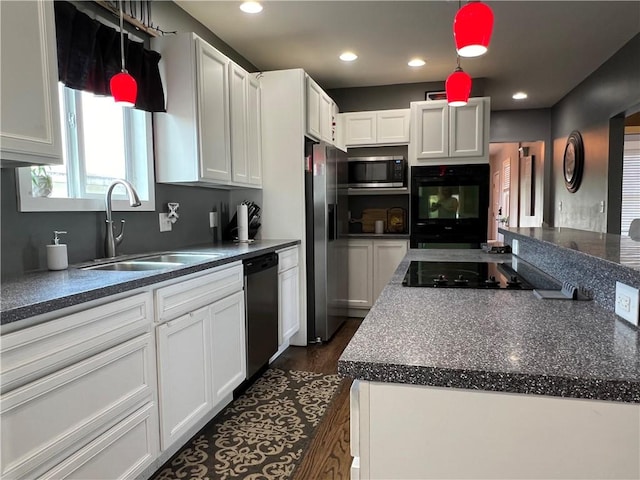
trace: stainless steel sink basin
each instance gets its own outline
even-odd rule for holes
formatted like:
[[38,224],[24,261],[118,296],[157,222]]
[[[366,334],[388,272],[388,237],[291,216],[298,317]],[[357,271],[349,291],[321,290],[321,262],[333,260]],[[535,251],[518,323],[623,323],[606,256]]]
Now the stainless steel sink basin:
[[197,263],[214,259],[221,256],[223,254],[202,254],[180,253],[169,253],[141,258],[140,261],[153,262],[186,264]]
[[81,269],[86,270],[117,271],[143,271],[158,270],[203,262],[213,260],[224,255],[217,253],[192,253],[170,252],[169,253],[154,255],[146,257],[133,258],[129,257],[125,259],[100,264],[81,267]]
[[183,265],[182,263],[160,262],[132,261],[122,261],[81,268],[85,270],[121,271],[142,271],[159,270]]

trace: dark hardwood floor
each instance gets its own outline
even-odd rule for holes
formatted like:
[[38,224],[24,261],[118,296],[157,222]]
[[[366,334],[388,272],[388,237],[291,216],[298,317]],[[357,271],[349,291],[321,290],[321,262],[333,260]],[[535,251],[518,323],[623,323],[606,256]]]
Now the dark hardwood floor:
[[[349,391],[351,384],[351,380],[345,378],[341,383],[336,396],[318,428],[304,458],[294,473],[294,480],[349,479],[351,462],[349,438]],[[361,319],[349,318],[329,342],[323,344],[304,347],[289,347],[271,366],[278,368],[309,371],[328,374],[337,374],[337,360],[353,335],[361,323]]]

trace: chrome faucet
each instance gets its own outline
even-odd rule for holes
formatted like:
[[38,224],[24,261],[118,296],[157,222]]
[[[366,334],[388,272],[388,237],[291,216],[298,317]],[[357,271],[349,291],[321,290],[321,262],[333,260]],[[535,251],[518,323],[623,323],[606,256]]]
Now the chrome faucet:
[[120,184],[124,186],[127,192],[129,199],[130,207],[137,207],[141,205],[141,203],[137,193],[132,185],[127,181],[123,179],[117,179],[112,182],[108,188],[105,196],[106,218],[106,234],[105,245],[106,257],[116,257],[116,246],[122,242],[124,235],[124,228],[125,220],[121,220],[121,230],[119,234],[115,236],[115,226],[112,220],[112,209],[111,202],[112,192],[116,185]]

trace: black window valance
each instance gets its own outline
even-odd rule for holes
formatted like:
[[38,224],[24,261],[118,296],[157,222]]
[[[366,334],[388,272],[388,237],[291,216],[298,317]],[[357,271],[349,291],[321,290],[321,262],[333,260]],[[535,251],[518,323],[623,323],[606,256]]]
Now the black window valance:
[[[107,26],[81,12],[73,4],[63,1],[54,1],[59,80],[69,88],[90,92],[99,95],[110,95],[110,78],[121,71],[120,44],[120,34],[118,30]],[[143,43],[130,40],[125,34],[125,61],[128,72],[137,81],[138,91],[135,108],[151,112],[165,112],[164,92],[158,66],[161,56],[158,52],[144,48]]]

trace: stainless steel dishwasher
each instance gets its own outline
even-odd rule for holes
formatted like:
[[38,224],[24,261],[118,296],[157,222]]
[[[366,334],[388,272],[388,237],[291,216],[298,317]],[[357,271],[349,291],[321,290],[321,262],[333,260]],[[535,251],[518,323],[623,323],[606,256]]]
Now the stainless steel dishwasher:
[[278,347],[278,279],[277,275],[278,257],[276,253],[271,253],[243,261],[244,269],[244,280],[246,311],[247,363],[247,379],[249,379],[260,370],[277,351]]

